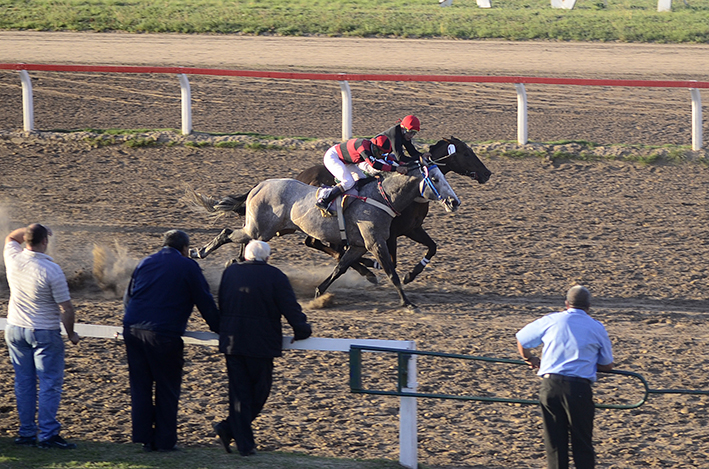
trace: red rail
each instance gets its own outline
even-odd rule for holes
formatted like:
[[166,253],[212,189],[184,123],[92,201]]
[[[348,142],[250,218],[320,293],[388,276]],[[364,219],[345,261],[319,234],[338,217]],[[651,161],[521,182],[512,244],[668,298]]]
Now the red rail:
[[326,80],[339,82],[343,97],[343,121],[342,130],[343,140],[351,137],[352,103],[348,81],[446,82],[469,83],[510,83],[516,86],[518,98],[518,143],[527,144],[527,100],[524,84],[538,84],[584,86],[643,87],[685,88],[690,90],[692,103],[691,123],[692,127],[692,150],[699,150],[702,146],[702,114],[700,90],[709,88],[709,82],[704,81],[628,80],[504,76],[420,75],[281,72],[244,70],[211,69],[182,67],[133,66],[63,65],[44,64],[0,63],[0,69],[20,71],[23,82],[23,109],[25,130],[33,130],[33,109],[30,80],[27,71],[82,72],[109,73],[175,74],[180,77],[182,92],[183,133],[188,134],[192,132],[190,92],[186,75],[207,75],[298,80]]
[[513,83],[591,86],[659,87],[684,88],[709,88],[709,82],[697,81],[633,80],[555,78],[511,76],[472,76],[450,75],[410,75],[376,74],[318,73],[282,72],[196,68],[184,67],[130,66],[63,65],[41,64],[0,63],[0,69],[38,71],[121,73],[209,75],[304,80],[365,81],[391,81],[485,83]]

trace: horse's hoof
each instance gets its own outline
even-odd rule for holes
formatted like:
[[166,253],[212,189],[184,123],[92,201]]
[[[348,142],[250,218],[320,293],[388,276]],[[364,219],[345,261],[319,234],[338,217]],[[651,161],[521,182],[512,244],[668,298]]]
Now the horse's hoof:
[[316,288],[315,292],[315,296],[313,297],[317,298],[322,295],[322,294],[319,288]]
[[410,312],[418,312],[418,308],[415,304],[411,303],[405,305],[406,309]]
[[190,248],[189,251],[189,257],[193,259],[200,259],[202,258],[200,254],[199,250],[198,250],[194,248]]
[[407,273],[404,278],[403,280],[403,284],[407,284],[413,281],[416,277],[416,275],[412,275],[411,273]]
[[376,276],[377,275],[371,274],[373,273],[368,273],[365,277],[365,279],[371,283],[371,284],[376,285],[378,284],[378,280]]

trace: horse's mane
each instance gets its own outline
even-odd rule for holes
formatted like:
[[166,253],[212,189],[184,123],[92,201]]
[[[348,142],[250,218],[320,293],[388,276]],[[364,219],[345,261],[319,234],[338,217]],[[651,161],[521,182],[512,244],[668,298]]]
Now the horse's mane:
[[459,139],[453,136],[449,137],[451,138],[443,138],[429,148],[429,153],[433,153],[438,150],[445,145],[451,144],[464,143]]

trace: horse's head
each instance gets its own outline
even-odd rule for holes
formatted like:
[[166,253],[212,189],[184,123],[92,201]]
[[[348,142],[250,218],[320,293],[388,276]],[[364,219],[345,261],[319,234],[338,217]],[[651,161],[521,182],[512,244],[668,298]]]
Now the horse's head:
[[453,172],[470,177],[482,184],[486,183],[489,179],[492,173],[486,167],[471,148],[462,141],[452,136],[450,139],[444,139],[431,146],[429,150],[433,162],[438,165],[443,173]]
[[449,184],[441,170],[434,164],[429,161],[421,160],[413,165],[414,171],[411,171],[407,174],[414,175],[418,175],[421,180],[419,184],[419,192],[421,196],[426,199],[440,202],[447,212],[453,212],[457,210],[461,202]]

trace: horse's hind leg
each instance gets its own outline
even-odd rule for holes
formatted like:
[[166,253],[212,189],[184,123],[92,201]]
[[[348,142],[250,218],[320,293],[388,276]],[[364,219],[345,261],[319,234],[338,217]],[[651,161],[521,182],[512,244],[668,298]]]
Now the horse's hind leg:
[[204,246],[200,248],[190,248],[189,253],[189,257],[199,259],[205,258],[213,251],[217,249],[223,245],[231,242],[231,239],[229,237],[233,231],[227,228],[222,230],[211,242]]
[[205,258],[214,251],[223,245],[233,242],[239,243],[243,245],[251,239],[242,229],[234,231],[228,228],[223,230],[211,242],[199,249],[190,249],[189,253],[191,258],[197,258],[201,259]]
[[365,253],[366,249],[362,247],[352,246],[347,248],[330,276],[317,287],[315,293],[315,297],[322,295],[332,283],[344,273],[351,264]]

